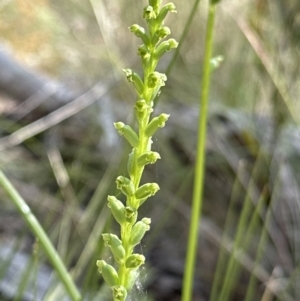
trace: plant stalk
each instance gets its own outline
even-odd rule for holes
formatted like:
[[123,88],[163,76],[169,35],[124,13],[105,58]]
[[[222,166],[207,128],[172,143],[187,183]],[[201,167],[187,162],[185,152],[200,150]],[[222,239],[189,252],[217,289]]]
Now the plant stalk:
[[216,4],[210,4],[206,31],[206,40],[203,70],[203,75],[201,97],[201,103],[199,115],[198,130],[198,134],[197,153],[195,170],[194,183],[191,217],[189,232],[187,255],[186,260],[183,285],[182,301],[190,301],[192,296],[194,271],[195,267],[197,246],[198,242],[198,232],[200,221],[200,215],[203,199],[205,164],[205,149],[206,143],[207,121],[208,102],[210,83],[210,77],[211,71],[210,60],[212,55],[213,43],[213,37],[215,13]]
[[20,213],[23,217],[29,227],[35,235],[39,241],[43,248],[46,254],[57,272],[60,279],[69,295],[73,301],[81,301],[82,299],[81,295],[67,270],[55,248],[42,227],[32,212],[27,204],[24,200],[19,194],[8,179],[0,169],[0,184],[4,190],[11,199],[14,204],[17,208]]

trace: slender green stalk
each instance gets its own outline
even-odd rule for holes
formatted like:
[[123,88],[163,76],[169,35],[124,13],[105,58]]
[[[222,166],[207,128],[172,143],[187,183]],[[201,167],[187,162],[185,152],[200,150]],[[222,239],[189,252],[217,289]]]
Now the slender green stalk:
[[198,123],[198,133],[197,154],[195,171],[194,184],[192,207],[192,213],[190,225],[187,254],[183,286],[182,301],[190,301],[192,296],[193,280],[196,257],[196,253],[198,241],[198,233],[200,218],[200,214],[202,206],[203,197],[205,162],[205,153],[207,121],[207,115],[210,80],[211,68],[210,61],[212,56],[214,23],[215,15],[215,4],[210,3],[209,10],[206,33],[206,38],[205,53],[203,69],[203,75],[200,112],[199,113],[200,119]]
[[73,301],[78,301],[83,300],[77,288],[69,274],[60,257],[47,235],[38,221],[31,211],[29,207],[24,200],[19,194],[1,170],[0,171],[0,184],[4,190],[11,199],[14,204],[17,208],[20,213],[23,217],[29,227],[38,239],[46,254],[57,272],[60,279],[69,295]]

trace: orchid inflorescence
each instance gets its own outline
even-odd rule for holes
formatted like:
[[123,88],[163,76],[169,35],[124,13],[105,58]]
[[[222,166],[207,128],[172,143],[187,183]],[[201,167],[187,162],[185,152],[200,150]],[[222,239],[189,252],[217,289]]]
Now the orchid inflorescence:
[[161,87],[165,85],[167,79],[166,75],[155,71],[158,62],[164,53],[179,46],[175,39],[164,40],[171,32],[169,28],[163,25],[168,12],[176,12],[175,5],[171,2],[161,7],[161,0],[149,0],[149,5],[144,8],[143,17],[147,23],[148,31],[136,24],[132,25],[129,30],[142,40],[143,44],[138,49],[138,54],[141,58],[143,67],[144,76],[143,80],[138,74],[130,69],[123,70],[127,78],[133,85],[137,94],[137,99],[134,108],[138,126],[137,132],[129,126],[117,121],[114,125],[119,134],[127,140],[133,149],[129,155],[127,168],[129,177],[119,176],[116,180],[117,187],[126,198],[125,204],[114,196],[108,196],[108,206],[121,229],[120,237],[114,234],[108,233],[102,234],[105,245],[109,247],[118,266],[118,270],[103,260],[97,260],[97,266],[105,281],[112,288],[114,301],[122,301],[126,300],[127,295],[137,279],[139,267],[144,264],[145,258],[142,254],[134,253],[135,246],[139,244],[144,235],[150,228],[151,219],[146,217],[137,221],[139,207],[150,197],[154,195],[160,189],[157,183],[140,184],[144,168],[148,164],[153,164],[160,158],[160,154],[151,150],[152,137],[158,129],[164,127],[169,115],[163,113],[156,117],[151,118],[155,98],[159,95]]

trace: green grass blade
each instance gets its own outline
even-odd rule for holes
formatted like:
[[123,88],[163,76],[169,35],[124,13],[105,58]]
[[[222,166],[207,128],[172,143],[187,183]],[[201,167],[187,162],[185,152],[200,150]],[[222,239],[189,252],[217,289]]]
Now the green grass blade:
[[82,300],[80,293],[63,263],[59,255],[56,251],[52,243],[36,218],[31,211],[29,207],[10,182],[0,169],[0,184],[4,190],[11,199],[14,204],[26,222],[29,227],[38,239],[39,239],[40,243],[52,264],[57,272],[60,279],[69,295],[73,301],[78,301]]

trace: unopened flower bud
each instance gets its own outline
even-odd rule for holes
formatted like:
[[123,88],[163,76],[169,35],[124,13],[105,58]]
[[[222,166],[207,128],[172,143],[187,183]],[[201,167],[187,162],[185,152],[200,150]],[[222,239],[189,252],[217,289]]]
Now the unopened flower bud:
[[165,86],[165,81],[167,80],[167,76],[165,74],[161,73],[154,71],[156,72],[151,73],[148,78],[148,87],[154,89],[154,88],[158,89],[162,86]]
[[175,3],[170,2],[163,6],[159,12],[158,17],[157,15],[156,21],[160,23],[158,24],[163,24],[164,20],[166,17],[168,12],[170,12],[177,13],[176,8],[174,4]]
[[158,60],[159,60],[164,53],[171,50],[171,49],[176,48],[177,48],[178,44],[178,42],[174,39],[169,39],[169,40],[162,42],[156,49],[154,54],[157,61]]
[[124,260],[125,256],[125,250],[122,244],[122,242],[116,235],[109,233],[102,234],[102,236],[106,247],[107,245],[111,250],[114,256],[115,260],[119,263],[120,263]]
[[127,291],[124,287],[120,285],[115,285],[117,286],[113,286],[112,288],[114,301],[125,301],[127,296]]
[[131,254],[126,260],[125,264],[126,268],[133,269],[137,268],[144,264],[145,262],[145,257],[143,255],[139,254]]
[[148,5],[150,6],[145,7],[144,10],[143,14],[143,18],[147,20],[154,19],[156,18],[156,14],[152,6]]
[[119,279],[118,275],[116,271],[112,266],[108,264],[103,260],[97,260],[96,264],[98,268],[98,270],[102,275],[107,284],[111,287],[118,285]]
[[115,197],[113,196],[108,196],[108,207],[110,208],[113,215],[116,221],[121,225],[125,222],[125,207],[123,203]]
[[119,134],[124,136],[127,141],[129,142],[132,147],[137,147],[139,144],[139,140],[138,136],[134,130],[128,125],[126,125],[122,122],[115,122],[114,125]]
[[145,134],[149,137],[153,136],[156,131],[160,128],[161,128],[165,126],[165,123],[168,119],[170,115],[168,114],[164,114],[164,113],[158,116],[159,117],[154,117],[148,125],[146,129],[145,130]]
[[151,219],[147,218],[143,218],[142,220],[136,223],[133,227],[131,232],[130,243],[133,247],[134,246],[140,243],[141,240],[145,234],[150,228]]
[[136,24],[135,24],[130,27],[129,26],[130,31],[136,35],[137,37],[141,38],[143,42],[145,45],[149,45],[149,38],[147,34],[146,33],[144,28]]
[[146,165],[149,164],[153,164],[159,159],[161,159],[160,154],[156,152],[150,151],[149,151],[140,156],[137,161],[139,166],[141,167]]
[[133,83],[134,86],[136,90],[139,95],[142,95],[144,89],[144,85],[141,79],[138,74],[134,72],[130,69],[123,69],[123,73],[124,72],[126,76],[128,81]]
[[130,196],[134,195],[135,190],[134,187],[133,183],[127,178],[122,176],[118,176],[116,180],[117,188],[122,191],[122,193],[126,195],[126,196]]

